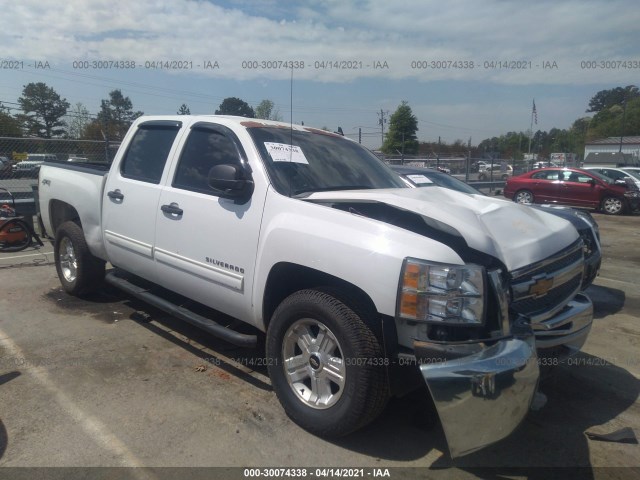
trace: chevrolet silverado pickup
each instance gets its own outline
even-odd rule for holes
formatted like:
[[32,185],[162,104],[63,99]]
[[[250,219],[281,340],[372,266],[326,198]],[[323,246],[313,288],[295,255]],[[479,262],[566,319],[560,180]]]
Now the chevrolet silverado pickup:
[[[61,284],[69,294],[80,295],[100,288],[104,281],[236,345],[253,346],[262,338],[272,387],[289,418],[314,434],[330,437],[345,435],[375,420],[389,397],[403,391],[407,368],[427,384],[453,457],[464,455],[509,435],[525,416],[536,393],[541,362],[579,351],[591,328],[593,309],[590,299],[580,291],[584,273],[584,244],[573,225],[556,216],[512,202],[440,188],[410,188],[376,156],[355,142],[327,131],[276,122],[224,116],[147,116],[134,121],[110,167],[46,162],[40,170],[39,204],[45,229],[55,234],[55,262]],[[254,330],[232,329],[193,304],[249,324]],[[189,301],[170,301],[173,294]],[[113,266],[105,275],[106,261]]]

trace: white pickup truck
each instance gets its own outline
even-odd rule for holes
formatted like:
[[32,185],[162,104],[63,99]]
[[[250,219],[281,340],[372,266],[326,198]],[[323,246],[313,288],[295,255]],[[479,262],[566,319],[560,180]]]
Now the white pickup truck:
[[[389,396],[406,389],[407,369],[426,382],[438,413],[453,457],[468,453],[509,435],[524,418],[536,393],[540,366],[579,350],[591,330],[593,303],[580,290],[583,273],[583,244],[573,225],[557,216],[500,199],[462,193],[437,187],[426,189],[409,188],[383,162],[357,143],[326,131],[275,122],[223,116],[158,116],[138,118],[127,134],[109,170],[74,163],[44,164],[40,171],[39,203],[45,229],[55,233],[55,261],[62,286],[73,295],[98,289],[104,280],[178,317],[238,345],[255,345],[261,331],[266,333],[265,358],[274,391],[287,414],[302,427],[321,436],[343,436],[369,423],[382,411]],[[193,310],[171,302],[148,286],[148,282],[254,326],[256,334],[236,332]],[[105,277],[105,261],[114,266]]]

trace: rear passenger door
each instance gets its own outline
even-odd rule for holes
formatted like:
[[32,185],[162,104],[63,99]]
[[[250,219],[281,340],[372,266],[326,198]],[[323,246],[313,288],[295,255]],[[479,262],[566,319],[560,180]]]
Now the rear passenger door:
[[158,273],[158,283],[199,302],[235,317],[247,318],[251,309],[250,296],[266,187],[262,182],[257,182],[252,197],[244,203],[236,203],[233,199],[221,198],[208,184],[208,173],[213,166],[223,164],[246,165],[247,159],[244,149],[234,132],[225,126],[207,122],[198,122],[192,126],[181,148],[180,154],[160,195],[160,201],[156,209],[155,259]]
[[531,178],[533,185],[534,194],[536,203],[556,203],[558,200],[559,191],[560,189],[559,170],[543,170],[533,174]]
[[181,127],[181,122],[171,121],[149,121],[140,124],[134,133],[127,136],[128,148],[121,158],[115,160],[119,163],[109,173],[104,191],[102,220],[104,241],[109,260],[114,265],[133,272],[140,276],[152,280],[156,277],[153,255],[156,215],[160,195],[164,169],[168,159],[173,153],[175,141]]

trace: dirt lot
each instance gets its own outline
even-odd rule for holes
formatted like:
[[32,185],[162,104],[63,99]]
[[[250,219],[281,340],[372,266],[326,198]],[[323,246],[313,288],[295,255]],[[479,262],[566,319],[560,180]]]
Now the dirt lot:
[[[589,440],[583,432],[590,429],[606,433],[630,426],[640,437],[640,293],[638,275],[640,264],[640,216],[614,218],[596,214],[601,229],[604,258],[601,274],[589,291],[596,309],[594,326],[583,352],[540,386],[549,399],[542,411],[532,413],[511,437],[495,445],[452,462],[439,423],[432,421],[424,390],[391,402],[382,417],[364,430],[334,443],[320,439],[298,428],[286,417],[272,391],[265,370],[254,364],[261,352],[244,351],[217,340],[108,288],[87,301],[69,297],[61,291],[49,253],[0,254],[0,388],[0,478],[31,478],[33,471],[10,467],[264,467],[364,467],[364,476],[374,476],[374,468],[388,468],[392,478],[551,478],[640,478],[640,446],[636,443],[613,443]],[[187,470],[118,470],[118,476],[137,478],[182,478]],[[36,472],[68,478],[85,470],[44,470]],[[214,470],[188,471],[191,478],[214,478]],[[243,469],[226,472],[244,479]],[[88,479],[110,470],[91,470]],[[559,472],[544,467],[563,467]]]

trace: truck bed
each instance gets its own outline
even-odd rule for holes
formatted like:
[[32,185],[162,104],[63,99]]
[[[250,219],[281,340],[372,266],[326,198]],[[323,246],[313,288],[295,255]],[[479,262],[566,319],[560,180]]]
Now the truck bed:
[[[40,169],[39,178],[39,203],[42,220],[46,230],[50,235],[54,235],[58,226],[65,221],[70,220],[79,221],[85,233],[86,240],[91,253],[97,257],[106,260],[101,227],[102,196],[109,168],[108,164],[56,162],[45,162]],[[55,200],[50,196],[53,189],[55,193]]]

